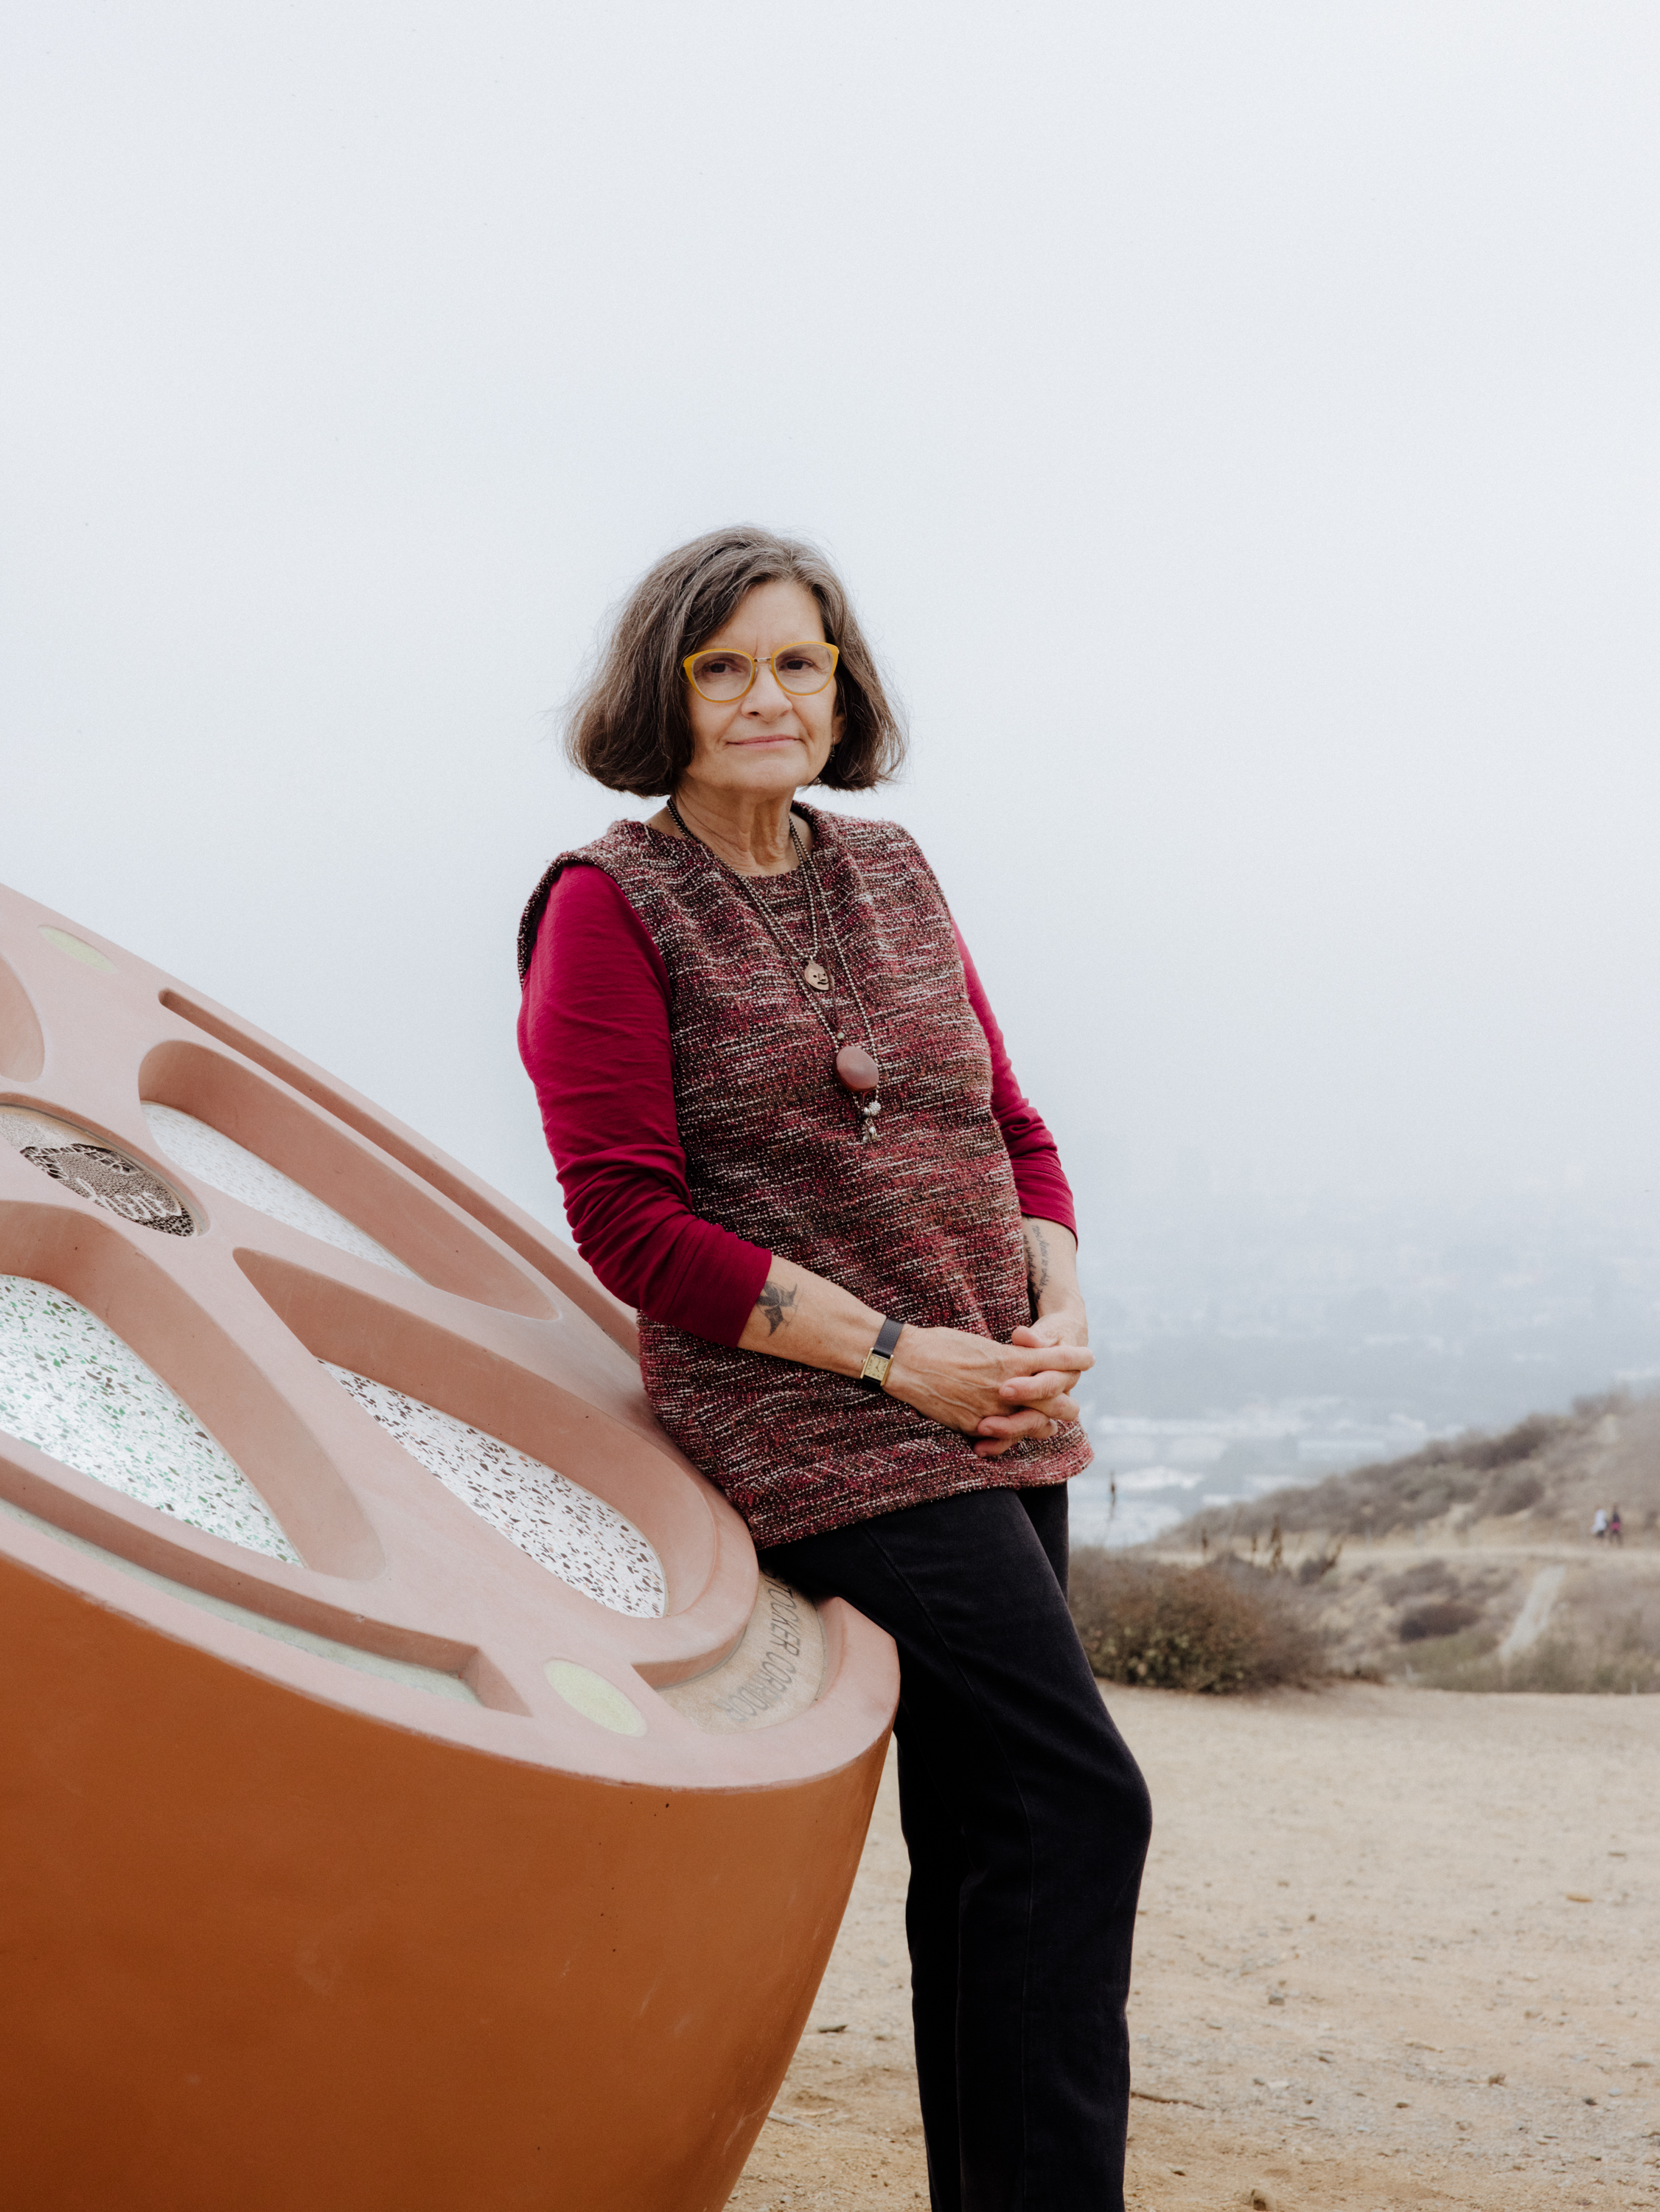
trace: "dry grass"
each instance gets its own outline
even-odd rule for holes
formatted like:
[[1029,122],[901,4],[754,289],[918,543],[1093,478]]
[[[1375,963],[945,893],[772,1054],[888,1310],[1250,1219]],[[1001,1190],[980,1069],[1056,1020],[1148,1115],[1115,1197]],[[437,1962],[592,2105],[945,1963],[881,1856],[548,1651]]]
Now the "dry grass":
[[1529,1650],[1510,1659],[1499,1657],[1493,1632],[1467,1629],[1411,1644],[1400,1672],[1416,1686],[1448,1690],[1584,1694],[1653,1694],[1660,1692],[1660,1600],[1651,1599],[1585,1626],[1572,1626],[1547,1635]]
[[1097,1547],[1082,1547],[1071,1554],[1070,1600],[1073,1616],[1091,1667],[1100,1679],[1144,1686],[1215,1693],[1239,1692],[1287,1685],[1309,1686],[1332,1674],[1327,1647],[1306,1598],[1292,1578],[1227,1559],[1196,1568],[1124,1556]]

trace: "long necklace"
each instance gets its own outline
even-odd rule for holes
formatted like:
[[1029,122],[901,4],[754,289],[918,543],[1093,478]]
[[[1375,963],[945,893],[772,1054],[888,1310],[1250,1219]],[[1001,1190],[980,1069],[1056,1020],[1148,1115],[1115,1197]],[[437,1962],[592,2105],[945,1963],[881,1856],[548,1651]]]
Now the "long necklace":
[[[806,888],[812,937],[811,950],[804,960],[748,880],[689,829],[671,797],[665,807],[688,841],[699,843],[714,863],[733,878],[756,913],[778,950],[803,983],[810,1006],[836,1048],[833,1069],[839,1084],[852,1096],[861,1118],[860,1142],[870,1142],[875,1135],[875,1118],[881,1111],[880,1066],[875,1054],[873,1027],[834,922],[828,898],[818,883],[813,854],[802,842],[791,817],[788,830]],[[829,1017],[823,1000],[832,989],[832,977],[820,958],[819,914],[821,902],[826,933],[862,1021],[869,1049],[845,1042],[845,1033]]]

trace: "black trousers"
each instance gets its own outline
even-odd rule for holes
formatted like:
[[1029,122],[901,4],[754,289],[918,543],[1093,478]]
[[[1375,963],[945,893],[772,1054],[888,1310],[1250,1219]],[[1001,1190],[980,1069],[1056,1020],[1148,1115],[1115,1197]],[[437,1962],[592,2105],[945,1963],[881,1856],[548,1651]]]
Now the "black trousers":
[[1147,1789],[1132,1756],[1107,1714],[1066,1609],[1067,1499],[1064,1484],[1023,1491],[986,1490],[898,1511],[767,1551],[766,1568],[815,1598],[840,1595],[895,1638],[902,1671],[896,1729],[902,1821],[912,1863],[907,1914],[917,2063],[934,2212],[1121,2212],[1130,2075],[1125,2018],[1136,1905],[1152,1819]]

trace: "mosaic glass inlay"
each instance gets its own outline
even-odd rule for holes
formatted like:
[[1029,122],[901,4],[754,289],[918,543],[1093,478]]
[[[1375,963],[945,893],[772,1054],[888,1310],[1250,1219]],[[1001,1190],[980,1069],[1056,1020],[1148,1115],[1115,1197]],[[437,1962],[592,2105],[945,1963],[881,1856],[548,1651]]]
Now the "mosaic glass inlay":
[[571,1586],[615,1612],[652,1618],[665,1611],[666,1585],[660,1562],[643,1534],[619,1512],[550,1468],[476,1428],[381,1382],[325,1362],[330,1372],[396,1439],[454,1494],[524,1552]]
[[9,1103],[0,1106],[0,1137],[43,1172],[81,1196],[128,1221],[165,1233],[185,1237],[196,1233],[197,1224],[183,1199],[154,1171],[92,1133],[27,1107]]
[[178,1109],[146,1100],[142,1110],[157,1147],[175,1164],[215,1189],[282,1223],[314,1237],[350,1254],[414,1279],[414,1271],[342,1215],[251,1151],[205,1122]]
[[62,1291],[30,1278],[0,1274],[0,1428],[91,1479],[213,1535],[294,1565],[299,1557],[240,1469],[178,1396],[104,1322]]

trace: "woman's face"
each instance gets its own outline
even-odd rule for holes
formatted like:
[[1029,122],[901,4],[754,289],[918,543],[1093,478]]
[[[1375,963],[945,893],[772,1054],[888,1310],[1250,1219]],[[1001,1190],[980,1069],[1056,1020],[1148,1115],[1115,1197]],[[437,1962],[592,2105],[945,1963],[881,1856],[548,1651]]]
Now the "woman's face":
[[725,647],[745,653],[760,663],[754,683],[742,699],[712,702],[688,684],[694,755],[679,787],[733,797],[779,798],[815,781],[827,760],[839,728],[835,680],[811,696],[794,696],[779,686],[768,658],[785,644],[824,638],[820,605],[812,592],[797,582],[779,580],[757,586],[744,597],[727,623],[698,647],[701,653]]

